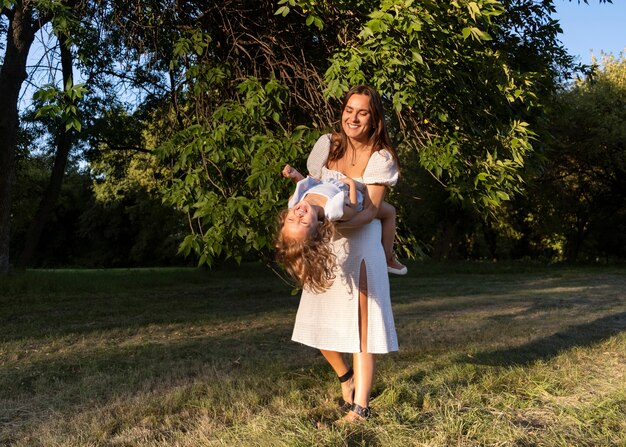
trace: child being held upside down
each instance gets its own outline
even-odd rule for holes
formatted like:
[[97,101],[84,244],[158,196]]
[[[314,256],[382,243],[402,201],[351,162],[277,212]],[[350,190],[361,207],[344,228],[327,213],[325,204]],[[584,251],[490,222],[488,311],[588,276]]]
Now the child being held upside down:
[[[322,291],[331,284],[334,277],[335,258],[331,251],[328,243],[333,235],[335,222],[348,221],[357,213],[363,209],[363,193],[358,190],[355,180],[349,177],[344,177],[339,180],[329,179],[321,182],[311,177],[305,177],[293,167],[286,165],[282,172],[283,176],[292,179],[296,184],[296,188],[288,203],[288,209],[281,213],[279,221],[279,229],[276,242],[276,251],[277,259],[300,286],[315,291]],[[383,202],[376,216],[381,222],[382,232],[382,243],[386,258],[388,272],[400,275],[405,275],[408,269],[396,259],[393,250],[393,244],[395,236],[395,208],[387,202]]]

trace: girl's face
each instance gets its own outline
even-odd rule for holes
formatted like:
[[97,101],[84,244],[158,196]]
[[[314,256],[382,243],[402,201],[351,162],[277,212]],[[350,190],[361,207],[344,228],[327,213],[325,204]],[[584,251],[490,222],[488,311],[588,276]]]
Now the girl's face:
[[342,114],[342,127],[348,138],[364,142],[368,140],[371,134],[371,130],[373,125],[372,120],[372,112],[370,106],[370,97],[363,94],[353,94],[348,100]]
[[284,221],[282,230],[283,236],[292,239],[300,240],[304,239],[314,231],[319,224],[317,213],[306,201],[302,201],[290,209],[289,209]]

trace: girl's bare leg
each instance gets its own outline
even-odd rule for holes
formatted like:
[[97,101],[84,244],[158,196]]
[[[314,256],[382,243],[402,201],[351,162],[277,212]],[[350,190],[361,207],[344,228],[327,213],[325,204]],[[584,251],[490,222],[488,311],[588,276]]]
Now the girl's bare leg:
[[[339,377],[344,375],[351,369],[347,363],[343,354],[338,352],[333,351],[319,350],[338,376]],[[354,382],[354,377],[353,377],[341,383],[342,398],[345,402],[352,403],[353,401],[353,395],[355,387]]]
[[394,255],[394,243],[396,228],[396,208],[387,202],[382,202],[381,206],[380,206],[376,217],[381,220],[382,234],[382,243],[385,254],[387,265],[397,270],[401,270],[405,268],[405,266],[399,262]]

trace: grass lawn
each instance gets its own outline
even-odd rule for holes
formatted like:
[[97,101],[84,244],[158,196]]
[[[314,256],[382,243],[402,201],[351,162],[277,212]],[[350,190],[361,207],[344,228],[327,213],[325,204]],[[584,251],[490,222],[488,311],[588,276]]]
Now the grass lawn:
[[470,446],[626,446],[626,266],[548,266],[517,263],[468,263],[446,264],[413,263],[408,276],[392,278],[392,297],[401,352],[380,356],[372,403],[373,417],[365,423],[339,429],[315,429],[315,421],[329,422],[339,417],[339,384],[317,351],[289,341],[298,300],[275,274],[256,264],[208,272],[190,269],[77,271],[35,271],[0,279],[0,445],[29,446]]

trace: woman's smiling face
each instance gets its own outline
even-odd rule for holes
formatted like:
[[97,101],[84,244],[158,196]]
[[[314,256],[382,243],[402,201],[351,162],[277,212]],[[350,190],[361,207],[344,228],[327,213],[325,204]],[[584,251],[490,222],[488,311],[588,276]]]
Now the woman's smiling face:
[[366,142],[370,138],[372,126],[372,112],[370,106],[370,96],[362,94],[353,94],[348,100],[342,114],[342,126],[345,133],[349,138],[358,141]]

